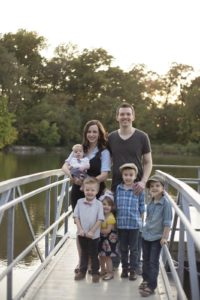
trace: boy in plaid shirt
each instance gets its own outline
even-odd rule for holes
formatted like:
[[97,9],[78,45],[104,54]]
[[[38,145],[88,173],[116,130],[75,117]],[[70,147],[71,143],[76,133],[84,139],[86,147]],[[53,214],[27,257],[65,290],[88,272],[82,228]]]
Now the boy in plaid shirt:
[[[137,176],[138,170],[136,165],[132,163],[126,163],[128,164],[123,164],[120,168],[122,175],[123,182],[117,186],[115,197],[115,199],[117,210],[117,224],[121,256],[122,267],[122,271],[121,278],[129,278],[129,280],[137,280],[136,272],[135,272],[138,266],[138,243],[139,229],[142,225],[142,221],[145,208],[144,203],[144,191],[138,195],[135,194],[133,190],[133,185],[135,180]],[[128,264],[130,264],[130,273],[128,277]],[[127,261],[130,256],[130,262]]]

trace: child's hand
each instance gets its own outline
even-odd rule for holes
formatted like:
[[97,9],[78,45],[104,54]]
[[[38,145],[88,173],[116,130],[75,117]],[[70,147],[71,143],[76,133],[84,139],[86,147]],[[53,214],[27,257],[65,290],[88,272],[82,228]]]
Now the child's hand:
[[86,232],[86,235],[87,237],[92,239],[94,235],[94,232],[90,230],[87,234]]
[[78,235],[81,236],[85,236],[85,233],[82,229],[78,231]]
[[167,243],[167,239],[163,238],[161,238],[160,243],[162,247],[165,243],[167,246],[168,241]]

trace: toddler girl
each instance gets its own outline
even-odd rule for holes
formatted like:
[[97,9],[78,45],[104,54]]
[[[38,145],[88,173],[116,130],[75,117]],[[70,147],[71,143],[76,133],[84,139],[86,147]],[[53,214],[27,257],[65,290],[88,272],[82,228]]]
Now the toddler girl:
[[102,201],[104,213],[105,220],[101,225],[101,229],[99,247],[99,255],[101,270],[100,275],[103,276],[103,280],[111,280],[113,277],[113,270],[112,257],[118,256],[117,255],[116,251],[117,241],[117,234],[115,228],[116,220],[114,214],[115,204],[114,206],[113,195],[110,193],[105,193],[101,198],[100,200]]

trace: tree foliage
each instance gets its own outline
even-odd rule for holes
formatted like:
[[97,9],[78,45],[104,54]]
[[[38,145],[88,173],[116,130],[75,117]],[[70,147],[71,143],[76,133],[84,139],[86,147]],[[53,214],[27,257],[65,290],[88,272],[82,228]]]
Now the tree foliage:
[[8,111],[7,103],[7,99],[4,97],[0,97],[0,149],[1,149],[6,145],[7,145],[11,144],[15,142],[17,138],[17,131],[13,126],[14,119],[14,115]]
[[46,39],[35,32],[29,32],[22,29],[15,33],[7,33],[0,37],[0,123],[1,127],[0,138],[0,148],[15,142],[19,144],[50,146],[70,146],[74,143],[81,142],[83,125],[90,119],[99,119],[108,131],[116,129],[115,111],[118,104],[125,100],[135,105],[136,115],[135,126],[148,133],[153,143],[178,143],[186,144],[190,142],[199,143],[200,133],[200,77],[196,76],[191,66],[174,63],[166,74],[161,76],[150,70],[143,64],[135,65],[129,72],[113,66],[113,57],[105,50],[101,48],[92,50],[86,49],[80,51],[75,44],[59,45],[55,50],[54,56],[50,59],[46,59],[41,53],[46,48]]

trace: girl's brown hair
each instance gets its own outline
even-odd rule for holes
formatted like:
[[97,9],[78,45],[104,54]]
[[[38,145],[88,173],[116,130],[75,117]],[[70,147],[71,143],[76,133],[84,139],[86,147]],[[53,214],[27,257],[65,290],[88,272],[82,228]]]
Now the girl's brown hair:
[[102,150],[106,148],[107,144],[107,134],[105,130],[103,125],[102,124],[99,120],[89,120],[85,125],[83,131],[83,149],[86,154],[89,148],[89,141],[87,139],[87,133],[89,129],[90,126],[96,125],[98,127],[99,135],[98,142],[97,147],[98,145],[99,150]]
[[105,197],[102,202],[102,204],[105,200],[107,202],[110,207],[111,205],[111,211],[115,216],[116,212],[116,207],[114,201],[108,197]]

